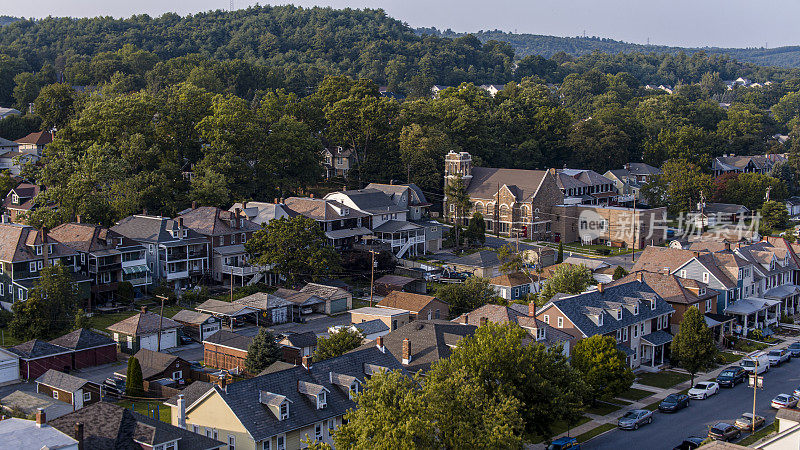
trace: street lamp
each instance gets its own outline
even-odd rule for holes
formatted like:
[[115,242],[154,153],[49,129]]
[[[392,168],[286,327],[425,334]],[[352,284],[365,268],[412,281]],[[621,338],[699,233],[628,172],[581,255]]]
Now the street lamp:
[[754,363],[753,375],[748,377],[749,383],[753,388],[753,405],[751,421],[751,433],[755,431],[756,415],[756,398],[757,388],[760,387],[763,389],[763,376],[759,378],[758,371],[758,360],[753,358],[749,355],[744,356]]

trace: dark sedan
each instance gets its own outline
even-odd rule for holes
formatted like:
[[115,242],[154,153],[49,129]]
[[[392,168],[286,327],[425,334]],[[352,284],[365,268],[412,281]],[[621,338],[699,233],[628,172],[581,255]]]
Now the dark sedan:
[[741,431],[733,425],[728,423],[721,422],[716,424],[709,429],[708,436],[710,438],[716,440],[728,441],[739,438],[741,435]]
[[705,439],[701,437],[687,437],[682,443],[672,449],[675,450],[693,450],[698,448],[702,443]]
[[746,381],[747,371],[743,367],[739,366],[732,366],[725,369],[717,376],[716,381],[720,386],[727,387],[733,387],[737,384]]
[[796,342],[791,344],[790,344],[787,349],[790,353],[792,357],[800,357],[800,342]]
[[689,406],[690,400],[688,395],[684,394],[670,394],[659,404],[658,409],[663,412],[674,412]]

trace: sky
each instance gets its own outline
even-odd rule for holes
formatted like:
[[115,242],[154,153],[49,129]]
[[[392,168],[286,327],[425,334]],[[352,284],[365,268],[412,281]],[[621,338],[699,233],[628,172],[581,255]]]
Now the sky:
[[[300,6],[330,6],[336,8],[383,8],[390,16],[408,23],[412,27],[434,27],[462,32],[499,29],[504,31],[561,36],[576,36],[584,34],[643,44],[649,40],[651,44],[697,47],[709,46],[728,47],[774,47],[786,45],[800,45],[800,34],[796,25],[800,12],[800,2],[796,0],[674,0],[667,2],[640,0],[339,0],[293,0],[292,4]],[[65,16],[82,17],[102,15],[120,17],[145,13],[155,17],[167,11],[183,15],[212,9],[229,8],[230,0],[29,0],[22,1],[3,0],[0,6],[0,14],[25,17]],[[247,0],[234,0],[235,8],[243,8],[257,2]]]

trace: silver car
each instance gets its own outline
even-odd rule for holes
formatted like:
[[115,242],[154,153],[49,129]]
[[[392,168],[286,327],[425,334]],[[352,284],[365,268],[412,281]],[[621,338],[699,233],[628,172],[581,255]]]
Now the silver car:
[[652,423],[653,419],[653,411],[638,409],[629,411],[618,420],[618,427],[621,429],[631,429],[636,430],[643,425]]

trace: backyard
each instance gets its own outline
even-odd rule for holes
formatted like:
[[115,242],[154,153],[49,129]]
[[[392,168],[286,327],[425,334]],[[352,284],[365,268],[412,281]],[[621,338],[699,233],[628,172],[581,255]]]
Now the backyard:
[[153,417],[156,412],[159,418],[162,422],[171,423],[171,409],[162,403],[155,401],[141,401],[121,400],[116,404],[130,410],[133,404],[133,410],[136,412],[149,417]]

